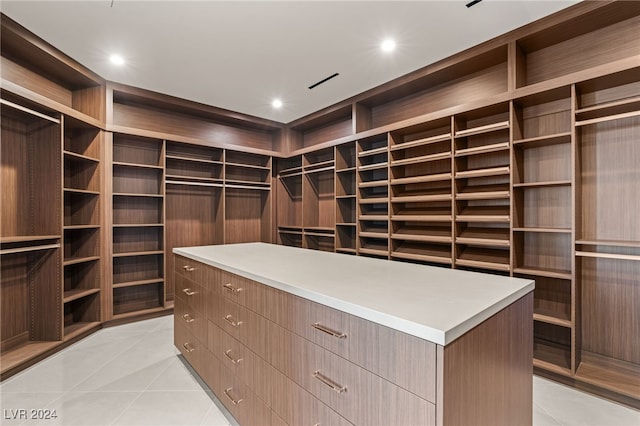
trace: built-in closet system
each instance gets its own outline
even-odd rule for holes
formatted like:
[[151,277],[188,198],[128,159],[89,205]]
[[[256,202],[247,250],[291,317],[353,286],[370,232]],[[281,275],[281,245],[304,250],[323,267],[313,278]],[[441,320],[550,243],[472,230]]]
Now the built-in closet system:
[[640,344],[630,336],[640,335],[640,184],[640,39],[640,6],[639,2],[584,2],[286,125],[106,81],[2,15],[2,165],[1,281],[2,318],[2,377],[8,376],[102,326],[171,312],[175,295],[170,252],[174,247],[258,241],[535,279],[534,371],[637,407],[640,399]]

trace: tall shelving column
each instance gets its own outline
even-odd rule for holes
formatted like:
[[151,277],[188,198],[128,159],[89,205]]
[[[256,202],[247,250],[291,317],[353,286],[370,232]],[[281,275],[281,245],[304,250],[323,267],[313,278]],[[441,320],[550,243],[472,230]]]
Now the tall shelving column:
[[112,171],[112,194],[113,198],[112,211],[113,228],[112,241],[113,271],[113,318],[118,319],[130,316],[158,312],[165,309],[165,291],[164,234],[164,141],[122,134],[113,134]]
[[391,133],[390,141],[391,237],[391,258],[419,262],[452,265],[452,151],[450,118],[443,119]]
[[389,169],[388,134],[380,135],[357,141],[357,169],[358,239],[357,251],[359,255],[363,255],[381,258],[389,258]]
[[357,254],[357,222],[356,218],[357,206],[356,183],[356,142],[349,142],[335,147],[335,181],[336,235],[336,252],[350,254]]
[[224,169],[224,183],[225,243],[260,242],[271,242],[272,225],[271,216],[272,156],[263,155],[229,150],[225,150]]
[[277,243],[295,247],[303,247],[303,234],[302,221],[303,203],[302,192],[303,185],[302,156],[298,155],[287,159],[278,159],[277,163],[276,172],[277,179],[276,204]]
[[0,365],[3,378],[23,363],[40,355],[57,346],[63,337],[62,298],[62,253],[61,245],[62,219],[61,120],[59,114],[15,103],[7,99],[4,92],[0,110],[2,122],[0,152],[2,163],[0,167],[0,202],[2,209],[0,228],[0,334],[1,340]]
[[174,267],[173,248],[189,246],[223,244],[224,238],[223,191],[224,181],[223,177],[224,165],[223,158],[224,152],[221,148],[205,147],[166,141],[165,168],[165,258],[167,274],[165,278],[166,305],[170,307],[175,298]]
[[506,274],[510,273],[511,268],[510,261],[510,178],[509,103],[501,103],[461,114],[454,117],[454,169],[456,209],[455,216],[455,263],[456,267],[485,269]]
[[575,370],[573,363],[576,351],[576,341],[579,337],[576,325],[576,310],[577,304],[572,259],[573,210],[572,205],[572,172],[571,91],[569,86],[515,100],[513,104],[512,123],[512,164],[513,218],[512,229],[514,246],[512,251],[514,276],[535,279],[534,306],[534,365],[570,377]]
[[581,339],[576,354],[576,377],[583,382],[594,384],[626,396],[636,408],[640,399],[640,356],[637,339],[629,337],[640,335],[640,222],[637,215],[640,210],[640,151],[638,147],[640,131],[640,70],[637,66],[626,71],[600,77],[575,84],[576,190],[576,239],[575,243],[577,286],[581,303],[580,316]]
[[303,247],[323,251],[335,251],[335,190],[334,177],[335,167],[334,148],[331,147],[303,155],[302,207],[303,213]]
[[99,129],[69,117],[64,117],[63,182],[64,200],[63,247],[64,287],[63,292],[64,338],[68,339],[99,326],[101,321],[101,269],[102,265],[101,224],[101,177],[102,171],[101,156],[104,133]]

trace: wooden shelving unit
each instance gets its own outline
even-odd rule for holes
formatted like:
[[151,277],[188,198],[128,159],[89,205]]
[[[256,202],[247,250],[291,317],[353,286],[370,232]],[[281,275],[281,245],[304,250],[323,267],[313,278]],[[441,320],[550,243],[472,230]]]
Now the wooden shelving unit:
[[2,122],[0,152],[2,163],[0,170],[0,203],[2,207],[2,221],[0,231],[0,310],[3,316],[0,323],[1,349],[0,355],[1,371],[3,376],[26,360],[33,359],[51,349],[63,339],[62,292],[62,175],[62,123],[59,115],[49,111],[32,109],[5,99],[3,92],[2,106],[0,112]]
[[391,234],[391,259],[448,265],[452,264],[452,184],[452,144],[451,121],[448,117],[438,120],[391,133],[390,142]]
[[19,309],[2,309],[2,374],[22,368],[33,359],[112,320],[127,321],[171,311],[174,294],[169,253],[175,246],[260,241],[536,279],[534,315],[534,371],[582,386],[636,407],[640,406],[640,362],[637,341],[627,338],[638,334],[640,239],[637,136],[640,125],[640,68],[637,61],[640,2],[582,2],[544,20],[534,23],[285,125],[105,81],[2,15],[2,226],[0,236],[2,263],[1,301],[18,301]]
[[454,157],[453,163],[455,211],[455,228],[454,263],[458,266],[510,272],[511,268],[510,254],[511,240],[509,233],[510,221],[510,202],[511,198],[510,177],[511,166],[510,155],[510,104],[502,103],[461,114],[453,117]]
[[[142,247],[131,247],[131,250],[163,250],[153,242],[162,241],[162,233],[164,229],[164,257],[167,271],[174,271],[173,248],[198,245],[224,244],[224,188],[224,150],[220,148],[198,146],[170,141],[166,141],[165,168],[165,228],[155,227],[140,230],[145,233],[137,240],[150,242]],[[175,285],[173,273],[168,273],[165,277],[165,297],[169,307],[175,298]]]
[[389,179],[389,162],[388,141],[387,134],[380,135],[356,141],[356,166],[357,174],[356,179],[357,193],[357,230],[358,236],[356,249],[358,254],[377,257],[388,258],[389,254],[389,208],[390,202]]
[[[165,308],[165,288],[164,239],[165,191],[164,184],[165,141],[161,140],[114,133],[112,148],[113,169],[112,174],[113,207],[112,218],[113,222],[112,239],[113,266],[112,273],[113,280],[112,315],[115,320],[137,312],[142,313],[150,309]],[[149,281],[142,286],[139,281]]]
[[303,236],[303,247],[318,250],[334,252],[335,248],[335,228],[336,224],[335,199],[335,166],[334,147],[302,155],[302,214]]
[[[638,401],[640,384],[640,360],[636,346],[627,337],[640,332],[637,317],[639,307],[638,280],[640,273],[640,228],[635,210],[639,208],[638,185],[640,174],[638,166],[640,158],[637,148],[637,135],[640,128],[640,112],[637,99],[640,95],[640,83],[637,72],[632,70],[595,78],[575,85],[575,154],[576,162],[575,175],[576,183],[575,198],[577,207],[575,232],[576,278],[581,297],[580,316],[581,337],[580,346],[576,348],[576,378],[590,384],[595,384]],[[614,322],[622,327],[610,327]]]
[[97,128],[76,120],[69,118],[64,120],[64,136],[63,157],[64,177],[63,182],[64,198],[63,255],[64,285],[63,292],[64,338],[69,339],[97,327],[102,319],[101,307],[102,269],[101,191],[102,167],[101,157],[104,141],[104,132]]
[[224,184],[225,190],[224,198],[225,232],[224,244],[260,241],[270,243],[272,230],[271,211],[272,156],[225,150]]
[[357,254],[357,222],[356,157],[356,142],[351,142],[335,147],[335,200],[336,232],[335,249],[338,253]]
[[302,227],[303,215],[303,184],[302,155],[289,158],[277,161],[277,194],[276,207],[277,243],[296,247],[303,247]]

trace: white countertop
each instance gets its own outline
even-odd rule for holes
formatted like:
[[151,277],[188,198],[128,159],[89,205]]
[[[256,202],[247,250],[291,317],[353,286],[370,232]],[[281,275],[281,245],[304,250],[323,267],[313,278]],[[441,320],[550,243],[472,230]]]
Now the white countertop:
[[244,277],[377,323],[441,345],[446,345],[534,289],[534,281],[479,273],[310,250],[263,243],[239,244],[175,248],[173,252]]

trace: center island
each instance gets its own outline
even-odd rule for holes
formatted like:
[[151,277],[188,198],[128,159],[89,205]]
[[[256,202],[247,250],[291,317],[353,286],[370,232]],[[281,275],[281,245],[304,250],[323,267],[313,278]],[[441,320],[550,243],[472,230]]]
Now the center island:
[[530,280],[260,243],[175,248],[175,346],[241,425],[350,425],[463,425],[530,425],[532,421],[533,281]]

